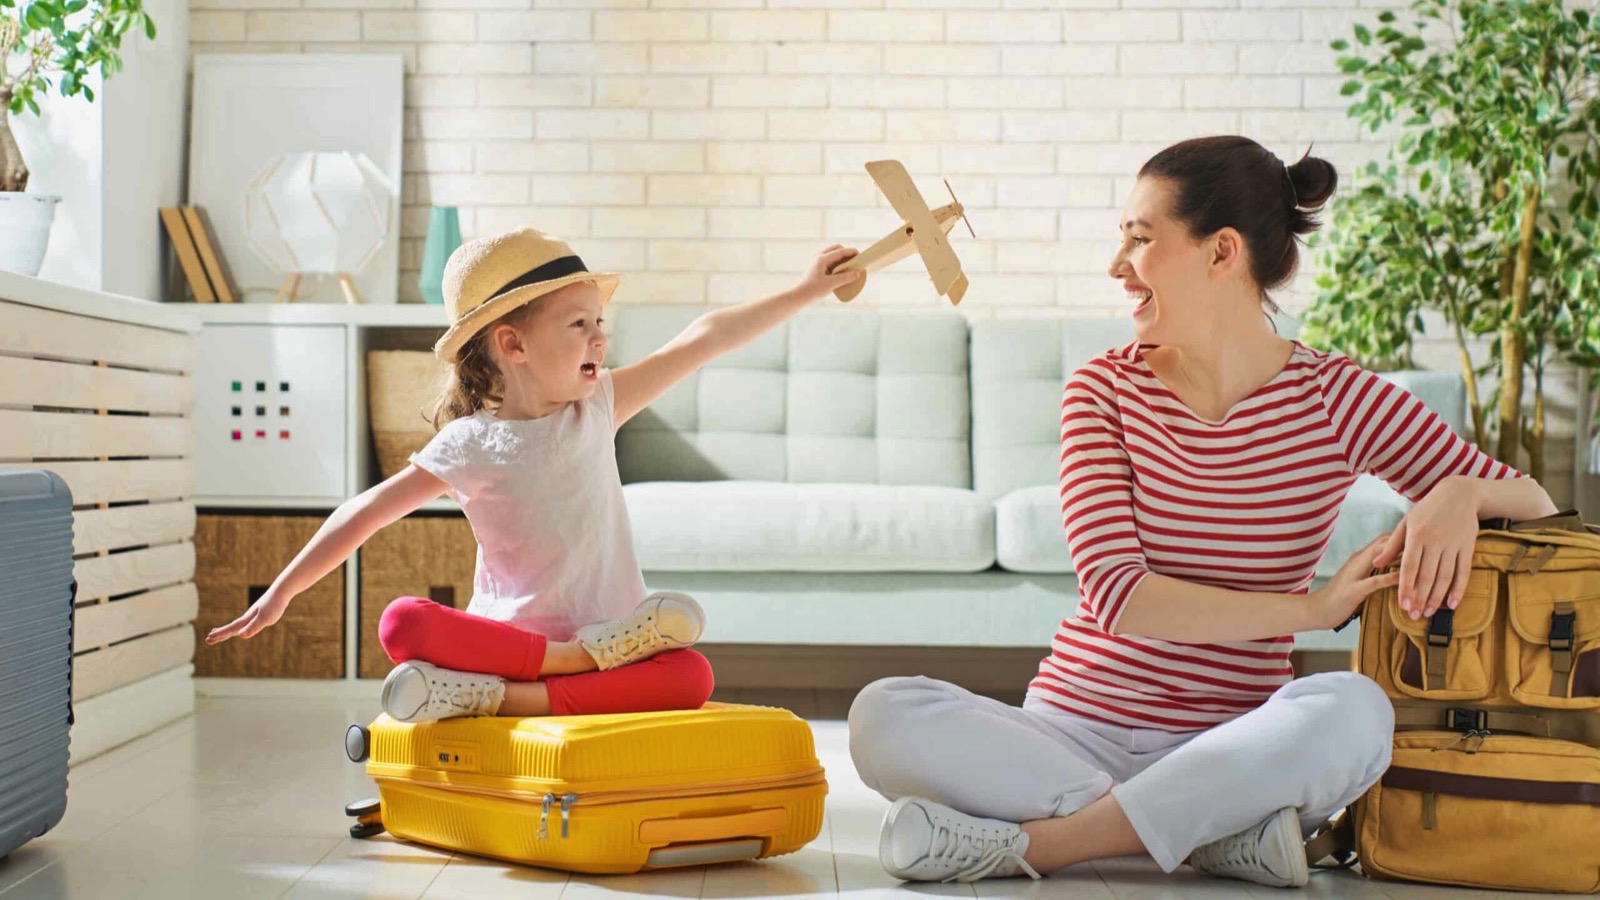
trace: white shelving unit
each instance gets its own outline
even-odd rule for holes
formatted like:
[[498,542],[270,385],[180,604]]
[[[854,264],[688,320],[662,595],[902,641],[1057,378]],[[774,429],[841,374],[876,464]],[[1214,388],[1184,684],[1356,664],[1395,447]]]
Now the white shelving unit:
[[381,305],[365,304],[281,303],[256,302],[252,303],[218,303],[196,304],[191,307],[204,324],[321,325],[341,325],[353,327],[407,327],[444,329],[448,322],[444,307],[430,304],[395,304]]
[[[188,305],[203,323],[199,343],[218,338],[222,329],[269,328],[275,336],[287,332],[291,345],[294,329],[311,329],[324,336],[329,328],[341,329],[342,358],[338,366],[339,390],[333,394],[342,400],[343,413],[337,452],[343,478],[340,489],[313,496],[295,496],[282,491],[262,490],[261,482],[240,476],[240,491],[199,491],[195,505],[203,512],[290,512],[326,516],[345,500],[355,496],[377,481],[367,409],[366,354],[371,349],[429,349],[447,325],[444,307],[421,304],[361,305],[314,303],[235,303]],[[344,680],[357,680],[360,620],[360,552],[345,565]],[[215,410],[197,409],[196,430],[220,427]],[[458,504],[442,498],[424,506],[423,511],[460,513]],[[228,372],[196,372],[196,381],[234,379]],[[289,395],[298,399],[307,395],[303,391]],[[294,429],[296,420],[291,416],[287,427]]]

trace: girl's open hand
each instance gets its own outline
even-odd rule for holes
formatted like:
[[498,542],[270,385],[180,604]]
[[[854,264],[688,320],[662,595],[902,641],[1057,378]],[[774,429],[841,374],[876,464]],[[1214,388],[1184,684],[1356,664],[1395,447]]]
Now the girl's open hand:
[[818,253],[795,290],[809,300],[815,300],[859,279],[864,276],[864,272],[857,270],[834,274],[828,274],[835,268],[856,255],[858,251],[854,248],[847,248],[835,243]]
[[236,636],[248,639],[280,619],[290,600],[288,596],[269,589],[238,618],[226,625],[214,629],[207,634],[204,642],[208,645],[217,644]]

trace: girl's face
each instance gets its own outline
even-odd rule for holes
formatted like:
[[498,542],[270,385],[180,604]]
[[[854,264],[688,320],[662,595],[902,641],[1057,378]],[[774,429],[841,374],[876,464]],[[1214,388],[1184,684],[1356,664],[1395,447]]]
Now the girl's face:
[[1107,271],[1110,276],[1122,282],[1134,307],[1135,332],[1140,343],[1162,345],[1182,344],[1208,332],[1216,314],[1222,281],[1235,275],[1241,245],[1238,234],[1231,227],[1205,238],[1193,239],[1184,225],[1172,217],[1172,186],[1167,180],[1141,176],[1131,192],[1121,218],[1122,242]]
[[608,341],[603,331],[599,291],[593,283],[579,282],[562,288],[538,299],[519,329],[501,325],[492,339],[499,352],[500,364],[508,382],[515,379],[523,383],[533,395],[546,402],[563,403],[589,398],[597,388],[599,368],[604,359]]

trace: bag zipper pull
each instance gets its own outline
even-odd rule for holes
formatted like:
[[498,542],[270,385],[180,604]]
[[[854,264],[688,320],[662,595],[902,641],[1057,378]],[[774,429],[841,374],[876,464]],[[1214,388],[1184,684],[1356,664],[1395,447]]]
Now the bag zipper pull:
[[1479,742],[1475,745],[1469,744],[1469,748],[1463,748],[1468,755],[1473,755],[1481,748],[1483,741],[1490,734],[1488,730],[1469,729],[1447,744],[1432,749],[1432,752],[1437,752],[1454,749],[1459,745],[1475,739]]
[[573,793],[567,793],[561,797],[560,809],[561,819],[561,836],[564,840],[568,835],[569,821],[569,813],[571,806],[577,802],[578,796]]
[[552,793],[544,795],[542,803],[542,809],[536,838],[540,840],[544,840],[548,838],[547,827],[547,820],[552,806],[555,800],[555,795]]
[[1471,738],[1476,738],[1477,743],[1470,745],[1470,748],[1465,751],[1468,755],[1474,755],[1482,748],[1483,744],[1490,733],[1486,728],[1467,735]]

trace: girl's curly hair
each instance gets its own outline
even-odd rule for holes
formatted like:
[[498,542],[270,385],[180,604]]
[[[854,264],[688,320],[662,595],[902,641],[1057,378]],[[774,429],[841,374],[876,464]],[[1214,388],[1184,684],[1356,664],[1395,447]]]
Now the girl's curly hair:
[[436,430],[457,419],[472,415],[480,410],[496,408],[503,400],[504,385],[502,373],[492,357],[489,346],[489,334],[499,325],[509,325],[520,328],[526,323],[537,303],[529,302],[506,314],[480,330],[462,347],[434,406],[431,421]]

